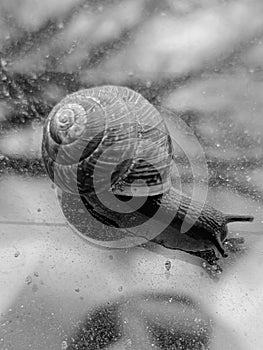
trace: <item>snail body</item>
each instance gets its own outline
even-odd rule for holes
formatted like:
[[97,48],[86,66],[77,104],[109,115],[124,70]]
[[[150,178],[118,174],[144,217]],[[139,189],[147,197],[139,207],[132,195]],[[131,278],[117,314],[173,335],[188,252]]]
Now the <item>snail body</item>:
[[[190,253],[217,249],[222,256],[227,257],[224,244],[227,240],[227,223],[235,221],[252,221],[253,217],[246,215],[227,215],[207,204],[202,204],[177,191],[171,184],[171,177],[173,158],[173,144],[164,120],[157,109],[138,93],[125,87],[113,86],[103,86],[79,91],[67,96],[53,108],[45,124],[42,145],[42,155],[47,172],[52,181],[65,193],[75,196],[80,196],[90,214],[105,225],[125,230],[137,226],[158,214],[158,222],[164,223],[162,231],[151,240],[168,248],[184,250]],[[182,226],[185,222],[189,224],[189,228],[186,232],[182,231]],[[123,206],[131,209],[124,213]]]

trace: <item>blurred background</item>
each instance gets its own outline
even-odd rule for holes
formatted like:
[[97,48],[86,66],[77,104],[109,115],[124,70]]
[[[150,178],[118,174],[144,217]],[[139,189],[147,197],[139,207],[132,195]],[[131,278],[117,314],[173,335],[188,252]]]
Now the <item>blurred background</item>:
[[[46,0],[0,1],[0,255],[0,349],[7,349],[234,349],[263,349],[263,278],[262,273],[263,169],[263,3],[259,0],[108,0]],[[208,202],[225,212],[255,215],[254,224],[230,224],[233,232],[245,236],[247,251],[236,259],[228,259],[218,282],[213,281],[202,268],[200,263],[183,253],[167,251],[163,248],[153,249],[105,250],[86,244],[71,231],[60,211],[50,182],[45,173],[41,158],[41,144],[43,123],[51,109],[65,95],[76,90],[106,84],[127,86],[140,93],[152,103],[173,109],[175,119],[180,118],[193,130],[206,155],[208,171]],[[185,192],[191,188],[192,176],[190,167],[182,161],[178,165]],[[175,124],[171,120],[169,125],[172,135]],[[167,259],[172,265],[167,271]],[[201,176],[197,181],[203,186]]]

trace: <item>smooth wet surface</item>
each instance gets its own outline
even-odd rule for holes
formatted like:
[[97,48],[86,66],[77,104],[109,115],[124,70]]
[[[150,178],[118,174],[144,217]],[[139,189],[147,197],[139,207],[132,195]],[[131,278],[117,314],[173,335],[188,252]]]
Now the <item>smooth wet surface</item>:
[[[240,1],[223,3],[219,1],[166,1],[162,2],[134,1],[88,2],[55,2],[21,3],[14,0],[1,5],[1,50],[0,157],[0,348],[11,350],[46,349],[179,349],[216,349],[261,350],[263,346],[262,324],[263,292],[262,264],[263,260],[263,180],[262,57],[262,5],[260,1]],[[212,279],[198,258],[182,252],[169,250],[155,245],[125,249],[106,249],[87,242],[70,228],[60,210],[54,189],[46,175],[40,157],[42,125],[50,108],[69,92],[99,84],[116,84],[128,86],[143,94],[149,100],[173,109],[180,120],[167,115],[167,123],[175,146],[177,165],[173,177],[174,185],[190,194],[195,183],[195,196],[206,197],[208,202],[226,213],[255,215],[254,223],[235,223],[228,225],[233,237],[245,237],[244,252],[219,261],[223,271],[218,280]],[[203,162],[205,156],[208,167]]]

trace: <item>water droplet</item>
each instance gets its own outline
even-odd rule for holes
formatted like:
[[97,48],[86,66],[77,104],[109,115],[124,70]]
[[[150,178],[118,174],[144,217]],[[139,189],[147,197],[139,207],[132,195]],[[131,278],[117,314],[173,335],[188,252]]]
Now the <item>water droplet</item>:
[[147,81],[146,83],[146,87],[149,88],[151,87],[152,83],[151,81]]
[[5,90],[3,91],[3,95],[7,97],[11,96],[10,95],[8,90],[7,92],[6,88],[4,88]]
[[61,345],[61,349],[64,350],[66,350],[68,347],[67,341],[63,340],[65,341],[62,341]]
[[1,58],[1,65],[4,67],[8,66],[7,65],[7,61],[5,59]]
[[20,253],[19,251],[16,251],[14,255],[15,258],[19,257]]
[[168,259],[165,263],[165,267],[168,272],[171,268],[171,263]]
[[63,29],[64,28],[64,24],[61,22],[60,23],[59,22],[57,26],[59,29]]
[[32,277],[29,275],[28,275],[25,280],[27,285],[30,285],[32,282]]

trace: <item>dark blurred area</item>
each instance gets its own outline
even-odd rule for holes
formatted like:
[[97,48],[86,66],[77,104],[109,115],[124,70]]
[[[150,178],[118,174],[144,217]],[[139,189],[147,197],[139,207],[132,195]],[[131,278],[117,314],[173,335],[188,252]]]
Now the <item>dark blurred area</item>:
[[206,314],[190,299],[184,296],[172,296],[163,294],[161,295],[140,295],[105,306],[90,315],[84,325],[77,330],[77,334],[72,336],[71,344],[68,349],[102,349],[113,344],[115,345],[114,349],[193,349],[195,350],[208,348],[212,322]]

